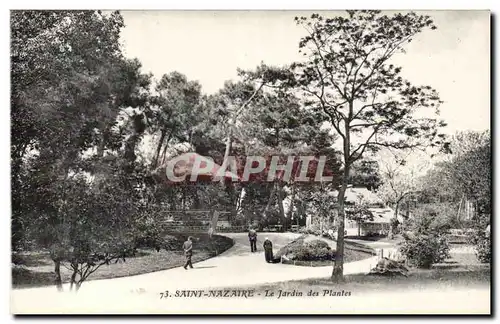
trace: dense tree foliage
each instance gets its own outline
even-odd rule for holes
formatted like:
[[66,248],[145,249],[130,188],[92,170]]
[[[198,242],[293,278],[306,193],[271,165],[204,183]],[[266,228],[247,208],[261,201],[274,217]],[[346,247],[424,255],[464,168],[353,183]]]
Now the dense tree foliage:
[[444,203],[453,204],[455,212],[453,216],[457,218],[460,203],[466,201],[472,204],[474,211],[475,226],[486,227],[490,220],[491,210],[491,140],[489,131],[483,132],[468,131],[458,133],[452,137],[450,148],[453,152],[437,163],[419,180],[421,189],[418,193],[418,200],[422,203]]
[[[137,189],[146,180],[136,162],[135,149],[144,133],[146,115],[149,105],[149,89],[151,77],[140,72],[141,65],[138,61],[125,59],[119,46],[119,33],[124,24],[120,13],[104,14],[98,11],[14,11],[11,15],[12,38],[11,47],[12,73],[11,113],[12,123],[12,237],[14,250],[32,243],[52,249],[57,276],[61,260],[69,260],[83,280],[96,263],[95,258],[105,262],[124,256],[122,244],[129,239],[131,225],[143,198]],[[124,108],[136,109],[132,115],[132,127],[119,123],[118,117]]]
[[253,218],[285,222],[283,201],[293,186],[293,197],[304,191],[292,182],[276,181],[272,183],[260,182],[258,178],[248,183],[220,186],[216,184],[185,184],[170,186],[154,176],[169,159],[178,154],[191,151],[211,157],[219,164],[224,164],[228,154],[243,158],[248,155],[279,156],[307,154],[316,156],[327,155],[329,169],[338,169],[335,151],[331,147],[335,139],[320,127],[323,120],[319,115],[306,113],[290,87],[267,87],[271,79],[274,85],[287,75],[284,70],[263,65],[252,71],[240,71],[241,80],[227,83],[218,93],[204,95],[200,84],[175,71],[164,74],[158,81],[141,72],[141,63],[135,59],[126,59],[118,39],[125,22],[119,12],[105,13],[97,11],[15,11],[11,15],[12,38],[11,47],[12,73],[11,113],[12,123],[12,241],[14,250],[47,248],[54,259],[57,286],[61,287],[60,266],[67,263],[73,271],[72,286],[78,287],[97,268],[132,255],[139,241],[157,241],[158,224],[166,211],[200,209],[229,211],[246,216],[244,223]]

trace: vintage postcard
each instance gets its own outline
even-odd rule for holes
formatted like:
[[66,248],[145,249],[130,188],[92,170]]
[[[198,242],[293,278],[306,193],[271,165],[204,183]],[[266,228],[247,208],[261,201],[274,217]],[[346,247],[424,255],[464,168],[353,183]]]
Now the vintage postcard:
[[491,245],[490,12],[485,10],[397,11],[361,10],[331,11],[14,11],[10,13],[11,41],[11,234],[11,314],[313,314],[334,315],[385,314],[491,314]]

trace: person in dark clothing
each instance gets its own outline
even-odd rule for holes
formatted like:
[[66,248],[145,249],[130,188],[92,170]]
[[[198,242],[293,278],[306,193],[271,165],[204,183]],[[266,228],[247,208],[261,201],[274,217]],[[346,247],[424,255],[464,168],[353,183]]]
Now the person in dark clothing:
[[256,242],[257,240],[257,233],[254,229],[250,229],[249,233],[248,234],[250,244],[251,248],[251,252],[256,252],[257,250]]
[[192,244],[193,239],[190,235],[185,243],[183,245],[184,252],[186,259],[185,266],[184,264],[184,269],[188,270],[187,269],[187,267],[193,268],[192,261],[192,254],[193,242]]
[[273,255],[272,242],[267,238],[266,238],[263,244],[265,255],[265,261],[269,263],[273,261]]

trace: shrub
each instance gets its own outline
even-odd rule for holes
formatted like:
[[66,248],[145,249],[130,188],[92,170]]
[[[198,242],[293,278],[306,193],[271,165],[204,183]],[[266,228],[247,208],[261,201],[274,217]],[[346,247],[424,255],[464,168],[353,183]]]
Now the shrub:
[[470,238],[470,243],[474,246],[478,260],[483,263],[491,263],[491,241],[489,236],[482,230],[479,229],[473,232]]
[[449,246],[445,236],[440,234],[430,235],[420,233],[415,235],[404,235],[405,239],[400,249],[401,253],[405,256],[410,263],[420,268],[430,268],[432,264],[441,262],[450,257],[449,252]]
[[401,275],[406,277],[409,271],[402,263],[385,257],[378,261],[375,267],[371,269],[368,275],[379,275],[388,276]]
[[277,252],[276,257],[280,257],[287,254],[292,253],[292,251],[295,251],[299,249],[304,243],[304,241],[305,235],[302,235],[288,244],[283,247]]
[[311,240],[313,241],[309,241],[304,244],[307,248],[314,249],[316,249],[329,248],[329,244],[322,240]]
[[183,241],[177,237],[173,235],[165,235],[163,238],[163,244],[162,244],[165,249],[165,250],[170,251],[175,250],[179,250],[183,243]]
[[161,248],[161,239],[159,233],[158,233],[154,231],[148,231],[138,236],[134,239],[134,244],[135,248],[153,248],[157,250],[158,252]]
[[425,206],[420,209],[416,210],[414,214],[414,218],[409,220],[405,222],[406,228],[412,231],[419,232],[436,232],[443,233],[447,232],[451,229],[452,225],[449,220],[446,216],[440,213],[435,209],[429,206]]
[[307,234],[319,236],[323,234],[322,233],[319,227],[319,225],[315,224],[314,224],[309,227],[305,228],[301,228],[299,229],[299,233],[303,234]]
[[393,234],[399,234],[400,228],[400,221],[396,218],[391,218],[390,223],[390,225],[393,231]]
[[334,256],[334,251],[329,247],[328,243],[321,240],[313,240],[308,242],[304,242],[304,238],[300,236],[297,240],[293,241],[289,244],[281,249],[277,254],[276,257],[280,257],[286,255],[289,259],[301,261],[310,261],[327,260],[331,260]]
[[158,251],[162,248],[162,239],[161,230],[162,232],[161,226],[158,225],[153,217],[149,216],[143,218],[135,224],[134,243],[134,248],[152,248]]
[[310,250],[313,257],[312,261],[317,260],[330,260],[334,259],[335,255],[335,252],[329,247],[325,248],[315,249]]
[[289,257],[294,260],[306,260],[306,261],[310,260],[312,256],[311,257],[310,249],[305,246],[301,246],[297,248],[293,250],[292,250],[287,254],[291,256]]
[[333,251],[329,248],[315,248],[305,245],[304,245],[299,248],[291,253],[293,255],[292,259],[300,261],[314,261],[331,260],[334,256]]
[[432,264],[441,262],[450,257],[449,250],[449,244],[446,238],[447,224],[441,221],[435,211],[428,209],[423,209],[421,213],[407,224],[409,232],[403,233],[404,240],[399,251],[406,257],[410,264],[422,268],[430,268]]

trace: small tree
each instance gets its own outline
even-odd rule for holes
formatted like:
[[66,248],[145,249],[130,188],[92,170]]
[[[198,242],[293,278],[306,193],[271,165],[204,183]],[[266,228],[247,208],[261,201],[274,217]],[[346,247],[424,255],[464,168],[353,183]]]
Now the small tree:
[[358,237],[362,236],[361,235],[361,226],[364,222],[369,221],[373,221],[374,217],[369,209],[369,205],[364,202],[361,194],[358,198],[358,202],[354,204],[354,206],[346,208],[346,218],[356,222],[358,226]]
[[90,275],[104,265],[109,265],[113,263],[125,262],[125,258],[134,255],[135,251],[132,238],[125,240],[121,237],[107,237],[110,239],[115,239],[112,243],[108,242],[105,243],[93,242],[87,239],[85,240],[80,240],[72,244],[72,250],[67,257],[66,261],[67,261],[72,272],[70,284],[70,291],[74,287],[77,292],[85,280],[87,280]]
[[331,278],[336,281],[343,280],[344,223],[345,217],[345,194],[353,163],[361,159],[366,151],[387,147],[401,149],[443,144],[444,135],[438,135],[438,128],[444,124],[433,118],[419,118],[416,112],[428,109],[436,112],[441,102],[437,91],[426,85],[417,87],[401,76],[401,68],[390,63],[391,58],[398,53],[404,53],[404,46],[427,28],[436,29],[430,17],[412,12],[404,14],[383,15],[380,11],[348,11],[346,15],[326,18],[314,13],[310,18],[302,17],[295,17],[297,24],[304,27],[308,33],[299,43],[300,50],[307,59],[293,65],[295,75],[294,84],[304,93],[304,104],[312,110],[326,116],[332,129],[341,138],[343,171],[341,184],[338,196],[338,236],[335,263]]
[[[49,248],[51,257],[54,263],[55,283],[58,290],[62,291],[61,267],[66,267],[72,272],[70,288],[78,290],[84,281],[93,273],[103,266],[126,258],[134,254],[136,233],[135,225],[141,208],[138,193],[130,190],[131,183],[121,177],[101,179],[91,185],[83,175],[76,175],[65,180],[63,184],[56,182],[38,188],[38,192],[44,194],[44,204],[40,204],[37,217],[32,219],[29,233],[39,246]],[[58,196],[63,185],[65,196]]]
[[334,218],[335,214],[334,215],[335,202],[329,193],[331,190],[331,186],[325,186],[322,185],[318,186],[312,186],[307,189],[311,189],[307,192],[302,193],[307,197],[306,201],[310,209],[310,211],[319,216],[321,224],[328,223],[333,223]]
[[[423,154],[420,155],[413,151],[404,152],[406,151],[395,152],[390,149],[386,149],[380,152],[378,161],[380,166],[383,184],[378,188],[377,193],[385,202],[394,208],[394,219],[398,220],[402,203],[421,188],[421,183],[418,178],[429,166],[429,162],[425,158]],[[392,225],[397,223],[393,221],[390,228],[389,236],[392,240],[395,229]]]

